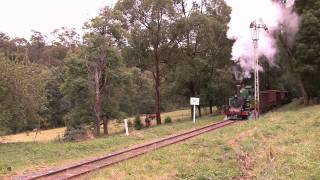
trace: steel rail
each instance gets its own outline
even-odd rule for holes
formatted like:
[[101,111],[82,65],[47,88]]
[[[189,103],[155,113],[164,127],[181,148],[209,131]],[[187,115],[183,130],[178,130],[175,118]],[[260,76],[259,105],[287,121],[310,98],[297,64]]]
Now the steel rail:
[[145,144],[133,146],[133,147],[125,149],[96,158],[83,161],[66,166],[38,172],[11,178],[10,179],[24,180],[45,179],[69,179],[77,177],[91,172],[95,170],[103,168],[122,161],[130,159],[162,147],[165,147],[191,138],[200,135],[235,123],[235,121],[225,120],[204,127],[181,133],[156,140]]

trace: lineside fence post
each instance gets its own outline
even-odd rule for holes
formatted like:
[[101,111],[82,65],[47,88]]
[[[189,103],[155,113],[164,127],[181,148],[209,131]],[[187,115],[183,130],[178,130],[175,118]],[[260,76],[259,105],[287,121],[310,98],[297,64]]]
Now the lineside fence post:
[[129,136],[128,123],[128,119],[124,119],[125,129],[126,136]]
[[196,105],[193,105],[193,123],[196,123],[195,117],[195,113]]

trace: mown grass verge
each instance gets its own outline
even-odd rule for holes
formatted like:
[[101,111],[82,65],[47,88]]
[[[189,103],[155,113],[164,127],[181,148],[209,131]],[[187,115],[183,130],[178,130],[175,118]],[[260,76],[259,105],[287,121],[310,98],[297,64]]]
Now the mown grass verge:
[[184,143],[174,145],[155,151],[134,159],[126,161],[92,174],[88,175],[85,179],[187,179],[320,179],[320,106],[303,107],[296,102],[264,115],[259,121],[248,121],[197,137]]
[[174,123],[156,126],[138,131],[131,131],[131,135],[127,137],[122,134],[113,135],[109,137],[90,140],[82,142],[64,142],[54,141],[41,143],[37,142],[18,143],[0,144],[0,177],[17,174],[27,171],[32,171],[43,168],[65,164],[85,158],[101,155],[135,144],[142,143],[154,139],[189,129],[199,127],[218,121],[222,120],[222,116],[218,116],[214,117],[205,117],[198,120],[194,125],[190,119],[184,119],[177,121]]

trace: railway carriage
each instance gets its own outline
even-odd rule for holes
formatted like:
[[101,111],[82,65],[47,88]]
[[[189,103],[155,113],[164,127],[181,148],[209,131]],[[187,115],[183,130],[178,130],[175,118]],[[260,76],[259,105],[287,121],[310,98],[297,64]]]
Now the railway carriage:
[[[237,94],[230,98],[229,100],[229,104],[225,106],[224,107],[224,113],[227,117],[228,119],[235,120],[245,120],[249,118],[254,111],[254,92],[252,87],[248,86],[239,90],[240,85],[238,87]],[[259,113],[264,113],[282,105],[290,102],[290,99],[287,91],[275,90],[265,90],[267,91],[262,91],[260,92]]]

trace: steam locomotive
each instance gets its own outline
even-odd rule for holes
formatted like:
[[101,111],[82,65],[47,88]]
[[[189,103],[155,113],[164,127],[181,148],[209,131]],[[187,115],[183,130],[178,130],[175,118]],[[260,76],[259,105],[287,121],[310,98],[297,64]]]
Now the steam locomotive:
[[[242,87],[238,85],[237,88],[237,92],[234,96],[229,98],[229,104],[225,106],[224,107],[224,113],[227,117],[227,119],[232,120],[245,120],[252,116],[254,113],[254,107],[255,103],[254,98],[254,89],[250,86]],[[279,106],[290,102],[289,94],[287,91],[275,90],[268,90],[264,91],[260,91],[260,100],[259,104],[260,108],[258,114],[263,113],[268,111]]]

